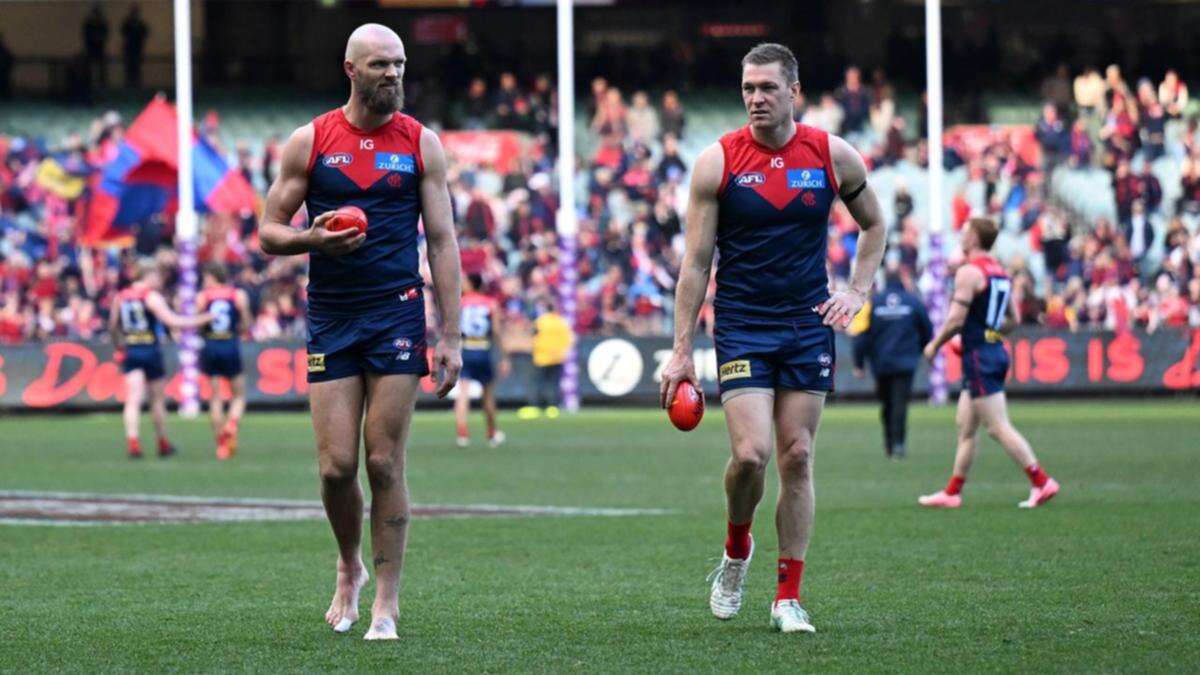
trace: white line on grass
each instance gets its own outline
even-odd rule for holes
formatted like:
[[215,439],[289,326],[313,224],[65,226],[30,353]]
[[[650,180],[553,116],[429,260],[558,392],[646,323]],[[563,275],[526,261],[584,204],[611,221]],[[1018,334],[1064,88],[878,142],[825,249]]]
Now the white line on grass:
[[[323,507],[318,501],[139,494],[113,494],[23,491],[0,491],[0,524],[17,525],[91,525],[157,523],[236,522],[296,520],[318,520],[324,517]],[[555,516],[584,516],[617,517],[670,514],[669,510],[655,509],[482,504],[414,505],[413,516],[421,518],[435,517],[442,518]]]

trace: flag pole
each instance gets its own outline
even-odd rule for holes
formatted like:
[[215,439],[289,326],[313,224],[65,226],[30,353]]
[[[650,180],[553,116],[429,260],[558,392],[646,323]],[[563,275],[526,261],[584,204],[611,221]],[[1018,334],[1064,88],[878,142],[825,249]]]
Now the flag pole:
[[[178,164],[178,209],[176,217],[176,237],[179,271],[178,297],[184,316],[194,316],[196,312],[195,300],[198,281],[196,261],[196,249],[198,229],[194,203],[192,113],[192,84],[190,0],[174,0],[174,38]],[[191,417],[199,413],[197,357],[199,338],[195,329],[187,329],[182,332],[178,353],[183,377],[179,401],[181,414]]]
[[[557,0],[558,150],[558,171],[559,195],[556,223],[560,247],[560,269],[563,275],[563,283],[559,284],[559,303],[568,326],[575,327],[577,272],[576,266],[577,234],[578,227],[575,200],[575,111],[573,9],[573,0]],[[579,408],[577,351],[573,341],[564,364],[560,385],[564,407],[571,412]]]

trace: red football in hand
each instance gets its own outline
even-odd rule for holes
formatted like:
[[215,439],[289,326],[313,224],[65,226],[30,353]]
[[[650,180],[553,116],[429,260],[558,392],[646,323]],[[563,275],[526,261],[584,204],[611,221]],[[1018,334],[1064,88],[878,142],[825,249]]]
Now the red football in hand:
[[695,428],[701,421],[704,411],[704,402],[703,395],[687,380],[679,383],[676,389],[674,398],[668,409],[668,414],[671,421],[677,428],[683,431],[689,431]]
[[326,228],[330,231],[334,232],[349,229],[357,229],[360,233],[365,234],[367,227],[367,219],[365,214],[359,207],[353,206],[343,206],[335,211],[335,215],[327,222]]

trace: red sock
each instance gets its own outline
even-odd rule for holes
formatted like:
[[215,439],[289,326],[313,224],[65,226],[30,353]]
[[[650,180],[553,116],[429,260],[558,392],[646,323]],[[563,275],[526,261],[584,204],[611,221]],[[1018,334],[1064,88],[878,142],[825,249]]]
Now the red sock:
[[128,453],[132,454],[141,454],[140,440],[136,437],[127,438]]
[[1037,462],[1024,469],[1032,485],[1037,488],[1043,487],[1046,483],[1049,477],[1040,466]]
[[750,529],[751,531],[752,521],[742,524],[736,524],[729,522],[727,526],[727,539],[725,545],[726,555],[733,559],[743,560],[749,557],[751,549]]
[[160,452],[166,452],[170,450],[170,444],[167,438],[164,436],[158,438],[158,448]]
[[945,493],[952,496],[960,494],[962,487],[965,482],[965,477],[963,477],[952,475],[945,489]]
[[466,438],[469,436],[468,432],[468,428],[466,424],[456,424],[457,434],[458,438]]
[[778,581],[776,601],[792,599],[799,600],[804,566],[804,561],[787,558],[779,558],[778,567]]

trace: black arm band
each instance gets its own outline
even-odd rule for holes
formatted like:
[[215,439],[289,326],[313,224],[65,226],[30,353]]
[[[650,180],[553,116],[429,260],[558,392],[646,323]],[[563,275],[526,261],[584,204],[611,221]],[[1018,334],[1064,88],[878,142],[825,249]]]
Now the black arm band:
[[865,180],[859,187],[854,190],[849,194],[841,197],[842,201],[847,204],[851,202],[860,195],[867,186],[867,182]]

